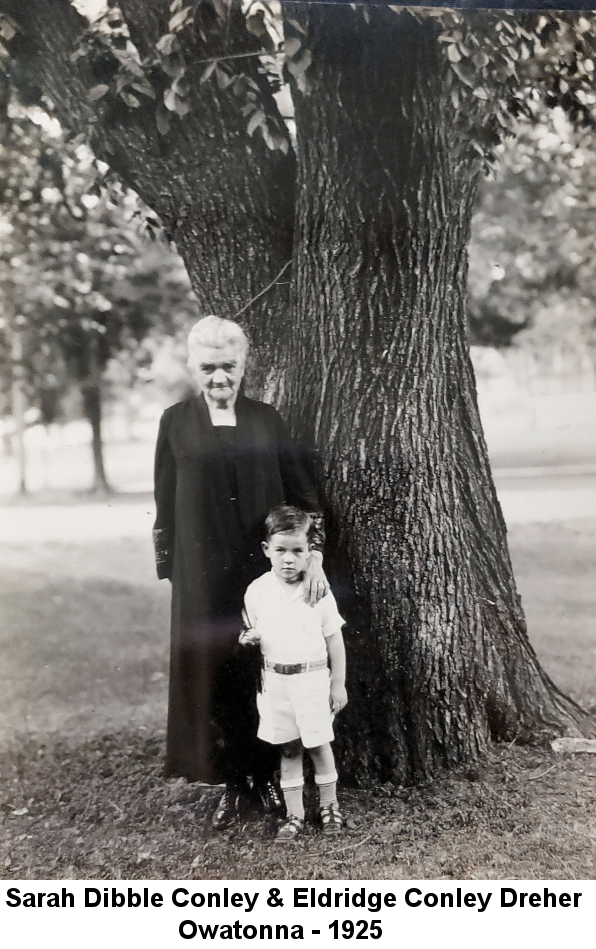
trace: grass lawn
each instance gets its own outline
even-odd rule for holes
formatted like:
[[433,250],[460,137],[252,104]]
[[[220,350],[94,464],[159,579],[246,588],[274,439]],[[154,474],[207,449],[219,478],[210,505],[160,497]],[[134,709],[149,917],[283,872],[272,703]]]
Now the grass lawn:
[[[163,878],[420,879],[594,878],[596,755],[556,755],[548,749],[496,746],[480,768],[465,769],[418,788],[377,787],[365,790],[341,789],[349,824],[341,838],[324,839],[312,828],[300,841],[284,849],[272,843],[273,827],[255,818],[221,835],[212,832],[209,820],[218,791],[161,778],[166,710],[169,584],[154,581],[143,510],[136,519],[123,501],[110,526],[93,505],[67,505],[46,515],[44,507],[24,507],[20,533],[15,527],[1,546],[0,713],[0,877],[7,879],[90,878],[159,879]],[[514,525],[510,532],[512,556],[535,647],[544,666],[557,683],[586,707],[596,706],[596,645],[594,630],[595,521],[582,521]],[[43,525],[51,516],[65,527],[58,542]],[[34,522],[40,542],[32,543],[26,526]]]

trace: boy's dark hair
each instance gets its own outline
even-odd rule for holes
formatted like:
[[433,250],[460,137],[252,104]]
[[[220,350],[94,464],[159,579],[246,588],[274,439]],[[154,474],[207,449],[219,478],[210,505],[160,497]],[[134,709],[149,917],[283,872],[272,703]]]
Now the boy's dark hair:
[[308,513],[290,505],[280,505],[272,510],[265,521],[265,530],[267,543],[274,534],[287,532],[302,531],[306,532],[307,540],[310,544],[313,540],[315,529],[312,516]]

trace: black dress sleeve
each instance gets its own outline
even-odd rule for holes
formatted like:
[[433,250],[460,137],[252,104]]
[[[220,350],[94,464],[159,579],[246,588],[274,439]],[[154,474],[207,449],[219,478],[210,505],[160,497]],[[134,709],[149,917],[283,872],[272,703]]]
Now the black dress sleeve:
[[325,538],[323,517],[320,507],[316,490],[313,483],[304,454],[291,436],[285,424],[277,412],[275,412],[278,444],[278,455],[281,475],[284,492],[287,503],[312,514],[314,531],[312,539],[313,547],[323,553]]
[[156,447],[154,476],[156,515],[153,531],[153,538],[158,579],[172,579],[175,527],[176,464],[169,437],[169,414],[167,410],[161,417]]

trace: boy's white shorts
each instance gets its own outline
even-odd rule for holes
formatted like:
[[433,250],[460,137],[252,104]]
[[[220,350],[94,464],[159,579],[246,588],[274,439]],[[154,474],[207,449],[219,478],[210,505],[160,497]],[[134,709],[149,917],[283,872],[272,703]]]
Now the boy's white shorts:
[[262,671],[262,692],[257,694],[257,702],[260,718],[258,737],[271,744],[282,744],[300,738],[305,748],[312,748],[332,741],[334,737],[330,704],[330,675],[328,667],[318,670],[290,675],[280,674],[268,669]]

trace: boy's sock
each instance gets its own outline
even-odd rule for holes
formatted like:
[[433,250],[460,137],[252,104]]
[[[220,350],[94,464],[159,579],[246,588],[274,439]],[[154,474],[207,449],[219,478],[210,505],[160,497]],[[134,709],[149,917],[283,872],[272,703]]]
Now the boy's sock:
[[333,803],[337,801],[337,771],[320,775],[315,773],[315,781],[319,790],[319,801],[321,807]]
[[304,820],[305,815],[303,797],[303,783],[295,784],[293,781],[291,786],[286,786],[286,783],[282,779],[281,786],[284,797],[288,817],[294,816]]

